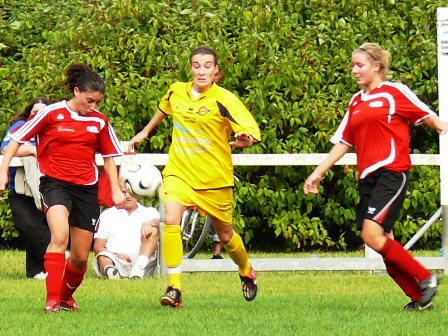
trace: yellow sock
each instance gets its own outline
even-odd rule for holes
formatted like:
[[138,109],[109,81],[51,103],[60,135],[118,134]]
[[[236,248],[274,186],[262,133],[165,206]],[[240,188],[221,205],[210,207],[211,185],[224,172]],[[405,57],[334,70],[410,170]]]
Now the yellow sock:
[[239,268],[239,272],[243,277],[249,273],[251,267],[248,258],[247,253],[243,244],[241,237],[233,230],[233,236],[231,240],[227,244],[223,244],[227,252],[230,257]]
[[180,231],[180,225],[172,225],[164,224],[163,228],[162,241],[162,255],[167,268],[168,281],[168,285],[180,290],[181,290],[181,267],[180,267],[182,260],[182,243]]

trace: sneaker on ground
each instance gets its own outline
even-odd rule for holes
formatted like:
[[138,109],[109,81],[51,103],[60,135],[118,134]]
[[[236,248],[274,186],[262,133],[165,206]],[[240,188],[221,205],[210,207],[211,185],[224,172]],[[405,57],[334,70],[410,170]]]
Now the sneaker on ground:
[[73,297],[70,297],[70,298],[66,300],[62,299],[60,301],[60,306],[62,310],[69,311],[78,311],[79,309],[75,300]]
[[421,307],[425,307],[432,302],[433,297],[436,295],[438,288],[439,280],[436,274],[432,273],[429,277],[419,282],[419,284],[421,291],[421,297],[419,301],[418,302]]
[[407,312],[416,312],[428,310],[432,310],[433,309],[433,305],[432,302],[423,307],[416,301],[412,301],[410,302],[404,306],[404,310]]
[[223,259],[223,257],[219,254],[214,254],[211,259]]
[[141,265],[135,264],[130,271],[129,276],[130,279],[143,279],[145,271],[145,270]]
[[107,265],[104,269],[104,273],[105,272],[107,278],[113,280],[119,280],[125,278],[119,271],[115,266],[111,265]]
[[256,273],[255,272],[251,266],[249,273],[245,276],[239,275],[240,278],[242,283],[242,289],[243,295],[246,301],[250,301],[254,300],[257,294],[258,288],[256,281],[257,277]]
[[170,306],[174,308],[179,308],[181,307],[182,299],[181,291],[171,286],[168,286],[165,293],[160,297],[160,301],[161,305],[166,306]]
[[46,305],[44,309],[44,312],[48,314],[52,314],[59,313],[60,309],[60,303],[55,300],[50,300],[46,302]]
[[45,272],[41,272],[33,276],[33,279],[40,280],[45,280],[47,276],[47,273]]

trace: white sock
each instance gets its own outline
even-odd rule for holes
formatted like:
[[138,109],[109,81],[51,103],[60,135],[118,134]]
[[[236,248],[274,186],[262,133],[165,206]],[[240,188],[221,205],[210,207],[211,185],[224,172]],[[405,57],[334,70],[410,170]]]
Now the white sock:
[[139,265],[143,268],[145,268],[147,265],[149,261],[149,258],[143,255],[139,255],[137,259],[135,264],[138,265]]

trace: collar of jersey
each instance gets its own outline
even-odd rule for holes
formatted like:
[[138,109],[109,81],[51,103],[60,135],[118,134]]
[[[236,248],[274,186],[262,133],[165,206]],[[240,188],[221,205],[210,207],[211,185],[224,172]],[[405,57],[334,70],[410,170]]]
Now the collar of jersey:
[[219,88],[219,86],[215,83],[213,83],[211,87],[207,90],[199,95],[196,99],[192,96],[192,88],[193,82],[191,81],[192,82],[188,82],[186,86],[188,96],[192,99],[195,100],[201,99],[203,97],[207,97],[205,96],[211,95],[216,92]]

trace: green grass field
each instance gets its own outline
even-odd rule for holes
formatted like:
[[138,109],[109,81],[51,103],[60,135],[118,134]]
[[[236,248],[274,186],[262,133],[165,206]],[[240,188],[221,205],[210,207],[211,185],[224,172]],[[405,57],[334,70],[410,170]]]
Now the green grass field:
[[406,313],[401,308],[409,301],[388,276],[363,272],[259,272],[259,293],[255,301],[247,302],[243,299],[237,274],[225,272],[184,274],[183,288],[184,302],[183,308],[175,309],[160,306],[158,299],[166,287],[165,278],[114,281],[98,279],[90,270],[75,296],[80,307],[80,312],[64,312],[54,315],[43,314],[45,295],[45,281],[24,278],[24,251],[2,250],[0,254],[0,335],[172,335],[361,335],[448,335],[448,294],[443,283],[434,302],[435,310],[421,313]]

